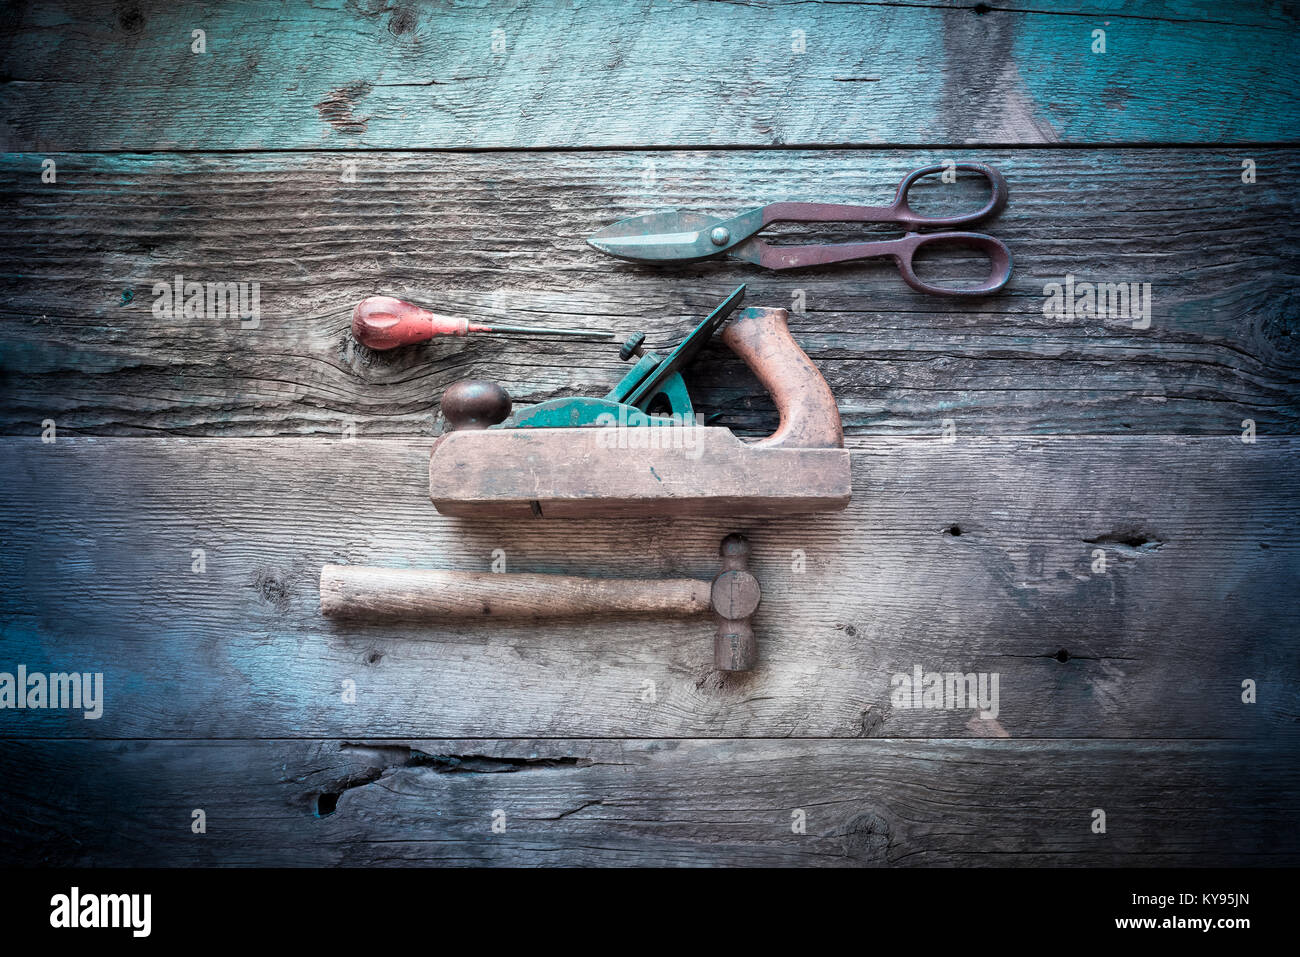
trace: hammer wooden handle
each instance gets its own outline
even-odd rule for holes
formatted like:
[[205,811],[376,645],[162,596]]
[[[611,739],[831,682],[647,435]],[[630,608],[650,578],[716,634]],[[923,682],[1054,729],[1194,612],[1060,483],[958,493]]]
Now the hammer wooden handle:
[[393,569],[353,566],[325,565],[320,576],[321,612],[332,617],[406,619],[470,618],[481,619],[542,619],[617,614],[683,617],[710,613],[711,582],[692,579],[637,580],[599,579],[560,575]]

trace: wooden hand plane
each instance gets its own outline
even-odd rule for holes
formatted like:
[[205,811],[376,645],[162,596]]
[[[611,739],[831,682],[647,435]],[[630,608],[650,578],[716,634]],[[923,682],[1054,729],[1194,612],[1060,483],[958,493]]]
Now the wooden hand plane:
[[780,414],[779,428],[767,438],[746,443],[724,427],[699,426],[681,372],[740,305],[745,287],[739,287],[666,357],[642,349],[643,335],[632,336],[619,353],[624,360],[639,357],[627,375],[603,398],[573,397],[550,400],[511,415],[511,398],[498,384],[476,381],[456,383],[443,394],[442,408],[449,430],[435,441],[430,462],[430,494],[437,511],[454,517],[564,517],[778,515],[842,509],[851,500],[850,455],[844,448],[840,415],[828,384],[788,332],[786,309],[745,307],[722,333],[722,339],[748,366],[774,399]]

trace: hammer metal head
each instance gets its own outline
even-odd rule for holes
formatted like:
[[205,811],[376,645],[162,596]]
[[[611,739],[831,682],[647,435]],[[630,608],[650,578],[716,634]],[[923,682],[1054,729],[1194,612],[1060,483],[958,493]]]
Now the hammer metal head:
[[757,646],[751,620],[761,601],[761,589],[758,581],[748,570],[750,547],[746,537],[733,533],[725,538],[720,547],[724,570],[713,580],[710,599],[718,624],[714,650],[715,669],[726,671],[750,671],[757,663]]

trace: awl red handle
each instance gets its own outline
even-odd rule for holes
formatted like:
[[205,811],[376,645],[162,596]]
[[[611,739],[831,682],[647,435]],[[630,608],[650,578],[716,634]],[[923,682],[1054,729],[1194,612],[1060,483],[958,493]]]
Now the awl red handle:
[[356,340],[370,349],[384,350],[425,341],[438,336],[466,336],[469,332],[538,337],[560,336],[587,339],[611,339],[614,333],[602,330],[551,328],[538,326],[471,323],[466,319],[437,315],[410,303],[388,296],[372,296],[359,303],[353,312],[352,331]]
[[370,349],[384,350],[425,341],[440,335],[466,336],[473,328],[467,319],[437,315],[405,301],[385,296],[373,296],[363,300],[355,307],[352,322],[352,332],[357,341]]

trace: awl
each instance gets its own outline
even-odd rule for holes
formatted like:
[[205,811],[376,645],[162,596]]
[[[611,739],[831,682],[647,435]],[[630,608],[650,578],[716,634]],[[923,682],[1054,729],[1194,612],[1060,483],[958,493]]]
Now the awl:
[[356,340],[370,349],[384,350],[428,340],[438,336],[465,336],[472,332],[532,336],[562,336],[604,340],[612,338],[614,334],[606,331],[540,327],[533,326],[472,323],[466,318],[439,315],[407,302],[388,296],[374,296],[361,301],[354,310],[351,329]]

